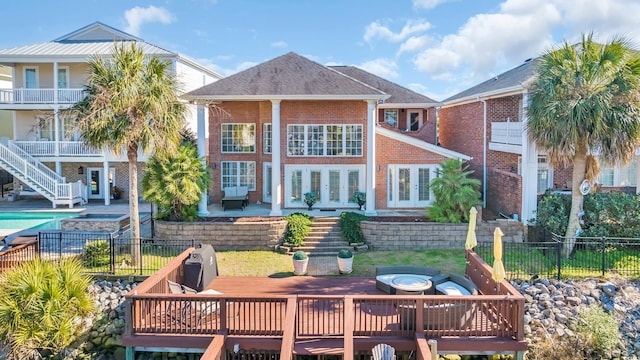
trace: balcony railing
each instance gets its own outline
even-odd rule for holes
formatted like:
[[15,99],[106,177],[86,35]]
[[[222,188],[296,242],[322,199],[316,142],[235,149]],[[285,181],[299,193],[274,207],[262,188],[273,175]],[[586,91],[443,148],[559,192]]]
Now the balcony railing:
[[85,95],[85,90],[80,88],[72,89],[54,89],[50,88],[24,89],[6,89],[0,89],[0,104],[73,104],[83,99]]
[[[14,141],[15,145],[31,155],[36,157],[41,156],[101,156],[103,151],[87,146],[83,141]],[[56,146],[58,151],[56,155]]]
[[514,121],[507,120],[502,122],[491,122],[491,142],[495,143],[515,145],[522,145],[522,135],[523,133],[522,122]]

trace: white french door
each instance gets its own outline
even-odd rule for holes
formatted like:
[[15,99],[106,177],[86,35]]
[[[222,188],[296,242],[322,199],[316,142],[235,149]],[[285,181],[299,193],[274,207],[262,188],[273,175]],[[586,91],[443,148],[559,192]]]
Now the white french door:
[[[104,182],[103,172],[103,168],[87,168],[87,190],[89,199],[103,199],[105,198],[103,181]],[[116,184],[113,183],[115,176],[115,169],[111,168],[109,172],[109,180],[110,184],[109,189]],[[106,195],[110,196],[111,194]]]
[[433,200],[433,196],[429,184],[436,174],[437,165],[389,165],[387,171],[387,182],[388,186],[387,197],[387,206],[390,208],[413,208],[429,206]]
[[263,202],[268,203],[272,203],[272,167],[271,163],[263,163]]
[[356,207],[352,200],[353,194],[358,191],[365,192],[365,165],[285,165],[285,172],[284,183],[285,207],[305,207],[304,200],[304,194],[311,191],[316,193],[317,202],[314,204],[314,208],[351,207]]

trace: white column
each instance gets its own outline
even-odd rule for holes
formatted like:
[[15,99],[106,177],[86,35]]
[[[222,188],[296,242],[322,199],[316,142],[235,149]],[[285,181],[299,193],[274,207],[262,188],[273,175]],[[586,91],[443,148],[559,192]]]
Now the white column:
[[280,137],[280,100],[271,100],[272,106],[272,187],[272,206],[270,216],[282,216],[282,195],[281,172],[281,153],[282,149]]
[[522,140],[522,208],[520,216],[523,223],[527,224],[528,220],[534,217],[537,206],[537,186],[538,156],[536,146],[529,140],[527,128],[528,114],[528,94],[524,91],[522,102],[523,103]]
[[[206,155],[207,151],[206,146],[205,114],[205,105],[199,104],[197,106],[197,145],[198,155],[201,159],[204,166],[206,166]],[[208,206],[208,189],[205,189],[200,197],[200,201],[198,207],[198,216],[205,216],[209,215]]]
[[59,108],[58,101],[58,62],[54,60],[53,67],[53,74],[54,84],[53,88],[54,114],[54,154],[56,158],[55,164],[56,168],[56,173],[62,177],[61,163],[59,158],[60,134],[61,133],[60,128]]
[[103,193],[105,194],[104,203],[106,206],[110,205],[111,191],[109,179],[109,162],[105,160],[103,163]]
[[370,216],[375,216],[377,213],[375,207],[375,192],[376,188],[375,177],[376,162],[375,145],[375,130],[377,113],[376,102],[370,99],[368,102],[367,117],[367,150],[366,173],[366,192],[365,215]]
[[54,82],[53,87],[54,91],[53,98],[55,104],[58,104],[58,62],[54,60],[53,67],[53,76]]

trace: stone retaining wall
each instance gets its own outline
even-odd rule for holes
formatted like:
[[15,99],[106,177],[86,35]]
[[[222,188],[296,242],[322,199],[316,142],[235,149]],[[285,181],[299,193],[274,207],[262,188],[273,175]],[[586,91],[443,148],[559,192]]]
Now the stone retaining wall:
[[[364,221],[360,224],[366,243],[374,250],[382,251],[395,250],[438,249],[463,249],[469,225],[465,223],[459,224],[422,222],[414,223],[388,222],[374,222]],[[503,241],[508,242],[522,242],[524,238],[523,231],[523,225],[517,220],[504,220],[486,221],[477,224],[476,235],[478,242],[488,242],[493,241],[493,233],[496,227],[500,227],[504,234]]]
[[221,222],[172,222],[155,220],[155,238],[160,239],[194,239],[196,243],[210,244],[217,250],[274,250],[277,244],[282,243],[286,226],[286,221],[282,220],[250,223],[246,222],[229,223]]

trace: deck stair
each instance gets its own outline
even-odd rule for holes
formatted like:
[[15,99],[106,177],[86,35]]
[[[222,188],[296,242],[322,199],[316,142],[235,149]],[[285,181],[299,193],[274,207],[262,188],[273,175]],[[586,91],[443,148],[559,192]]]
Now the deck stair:
[[77,203],[82,204],[86,203],[86,197],[82,194],[86,194],[86,188],[80,181],[71,183],[67,181],[62,177],[35,158],[14,144],[4,139],[0,143],[0,167],[6,170],[23,183],[52,202],[54,208],[59,204],[67,205],[70,207]]
[[310,256],[337,256],[338,250],[346,248],[350,248],[350,244],[344,239],[342,235],[339,217],[314,217],[310,232],[304,240],[304,245],[299,247],[293,248],[292,251],[303,250]]

